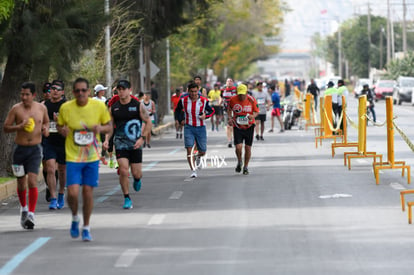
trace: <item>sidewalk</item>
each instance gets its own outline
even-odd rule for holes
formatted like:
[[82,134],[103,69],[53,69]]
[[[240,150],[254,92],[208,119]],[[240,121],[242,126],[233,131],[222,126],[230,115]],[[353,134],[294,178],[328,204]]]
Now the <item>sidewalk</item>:
[[[0,201],[6,200],[7,199],[15,195],[17,191],[17,180],[13,179],[0,185]],[[168,115],[164,116],[163,124],[159,125],[156,127],[154,127],[152,132],[156,135],[160,135],[168,129],[172,127],[174,127],[174,119],[173,115]],[[39,170],[38,181],[38,188],[39,192],[43,191],[46,188],[42,173]]]

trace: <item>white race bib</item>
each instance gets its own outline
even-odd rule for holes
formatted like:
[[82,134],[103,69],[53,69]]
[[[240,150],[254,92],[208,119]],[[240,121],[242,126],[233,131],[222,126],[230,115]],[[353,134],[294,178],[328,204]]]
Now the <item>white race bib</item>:
[[263,98],[258,98],[257,101],[258,104],[261,105],[265,104],[265,99]]
[[25,176],[24,166],[23,165],[19,165],[13,164],[12,167],[13,172],[14,176],[19,177],[17,178]]
[[86,130],[75,130],[74,133],[74,141],[76,145],[81,146],[86,146],[92,144],[94,140],[94,134],[92,131]]
[[238,116],[236,119],[237,124],[242,125],[249,125],[249,121],[248,117],[244,116]]
[[50,121],[49,126],[49,133],[55,133],[59,132],[57,131],[57,127],[56,127],[57,125],[55,121]]

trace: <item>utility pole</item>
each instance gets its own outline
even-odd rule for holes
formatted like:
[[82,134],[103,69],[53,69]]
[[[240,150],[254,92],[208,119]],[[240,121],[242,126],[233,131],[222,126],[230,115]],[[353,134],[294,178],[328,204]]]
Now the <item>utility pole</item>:
[[384,31],[384,27],[381,26],[380,41],[380,65],[380,69],[383,69],[383,39]]
[[166,42],[166,56],[167,82],[167,115],[169,112],[170,109],[171,111],[171,102],[170,97],[171,99],[170,76],[170,49],[169,40],[167,37]]
[[[111,61],[111,51],[110,30],[110,26],[108,23],[105,28],[105,56],[106,60],[105,64],[106,64],[105,70],[106,80],[106,85],[108,88],[106,92],[106,97],[108,98],[112,96],[112,82]],[[105,4],[104,9],[105,15],[109,17],[109,0],[105,0]]]
[[403,18],[402,27],[403,49],[403,56],[404,54],[404,57],[407,52],[407,43],[406,32],[407,34],[406,27],[406,15],[407,11],[406,2],[407,1],[403,0]]
[[390,15],[390,2],[391,1],[387,0],[387,65],[391,60],[391,43],[390,34],[391,36],[390,23],[391,20]]
[[367,61],[368,69],[368,78],[370,74],[371,62],[370,54],[371,42],[371,27],[370,10],[370,5],[368,1],[368,7],[367,5],[368,10],[367,17],[367,23],[368,41],[368,46],[367,50],[368,54],[368,63]]
[[342,79],[342,52],[341,33],[341,29],[339,24],[338,31],[338,74]]

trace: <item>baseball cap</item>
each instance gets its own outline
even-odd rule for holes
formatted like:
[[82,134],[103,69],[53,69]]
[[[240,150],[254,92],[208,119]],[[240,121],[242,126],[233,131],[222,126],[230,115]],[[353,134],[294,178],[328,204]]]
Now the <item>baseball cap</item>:
[[62,88],[63,90],[64,88],[64,82],[61,80],[53,80],[51,86],[58,86]]
[[43,89],[43,93],[48,93],[50,92],[50,88],[52,84],[48,82],[46,82],[45,84],[44,82]]
[[126,89],[129,89],[131,86],[129,81],[125,80],[120,80],[117,85],[116,87],[119,88],[117,87],[122,87]]
[[246,95],[247,93],[247,86],[243,84],[241,84],[237,86],[237,94],[240,95]]
[[107,90],[108,88],[109,87],[105,87],[101,84],[97,84],[94,88],[95,93],[96,93],[102,90]]

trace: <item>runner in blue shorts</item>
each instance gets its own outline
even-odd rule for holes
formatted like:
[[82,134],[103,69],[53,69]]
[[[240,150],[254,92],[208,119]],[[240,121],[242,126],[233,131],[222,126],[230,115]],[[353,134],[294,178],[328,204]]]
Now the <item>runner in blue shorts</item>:
[[198,159],[205,155],[207,148],[207,135],[204,120],[210,117],[214,114],[214,111],[209,104],[207,98],[199,95],[198,91],[199,87],[196,83],[190,82],[188,86],[188,94],[182,97],[178,103],[175,112],[178,116],[183,110],[186,118],[181,122],[184,127],[184,136],[185,146],[187,153],[187,158],[190,168],[192,171],[191,178],[197,178],[197,172],[191,161],[191,151],[195,142],[198,150]]
[[72,221],[70,232],[72,238],[77,238],[80,234],[79,228],[80,220],[78,213],[78,202],[79,192],[82,185],[83,211],[83,218],[82,241],[91,241],[90,228],[90,218],[93,207],[93,188],[98,186],[99,177],[100,145],[100,133],[107,133],[111,131],[112,125],[110,115],[106,106],[103,102],[89,98],[90,93],[89,82],[83,78],[77,78],[73,85],[73,91],[74,99],[64,103],[60,108],[57,124],[59,133],[66,138],[65,143],[67,180],[67,191],[68,203],[72,213]]

